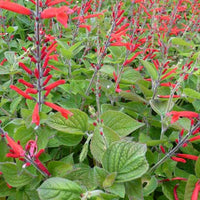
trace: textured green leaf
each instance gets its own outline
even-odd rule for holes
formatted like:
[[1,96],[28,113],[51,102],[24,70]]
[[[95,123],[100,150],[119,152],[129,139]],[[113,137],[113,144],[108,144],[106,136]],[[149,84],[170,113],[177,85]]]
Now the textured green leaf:
[[132,180],[141,177],[148,169],[148,164],[145,157],[146,149],[146,145],[133,142],[125,141],[118,141],[114,143],[113,143],[106,151],[103,156],[102,163],[104,169],[111,173],[112,172],[117,172],[116,182],[124,182]]
[[197,162],[196,160],[195,169],[195,173],[198,178],[200,178],[200,157],[199,155]]
[[154,177],[156,176],[152,176],[150,180],[145,182],[147,182],[147,185],[144,187],[143,192],[144,196],[148,196],[149,195],[157,188],[158,184],[158,182],[156,178]]
[[187,42],[183,39],[182,38],[174,37],[172,40],[172,44],[176,45],[185,46],[192,46],[195,44]]
[[18,169],[16,165],[17,164],[11,163],[6,162],[4,163],[0,163],[0,170],[3,174],[3,178],[4,177],[6,182],[10,185],[14,187],[20,187],[29,184],[32,180],[33,177],[29,174],[24,171],[21,173],[22,168]]
[[139,200],[143,199],[142,188],[142,183],[141,179],[135,179],[137,180],[130,181],[125,183],[126,193],[129,198],[130,199]]
[[104,188],[111,187],[113,184],[117,175],[117,173],[115,172],[111,172],[113,173],[108,174],[103,183],[103,186]]
[[48,179],[37,189],[40,198],[43,200],[76,200],[80,199],[80,196],[83,191],[80,186],[76,183],[67,179],[56,177]]
[[[192,194],[195,187],[196,182],[199,180],[199,179],[193,175],[190,175],[188,179],[187,183],[185,187],[184,200],[188,200],[191,199]],[[200,198],[199,196],[198,200],[200,199]]]
[[125,194],[125,188],[124,183],[115,183],[110,187],[105,189],[107,192],[117,195],[122,198],[124,198]]
[[83,146],[82,150],[79,157],[79,161],[82,162],[84,161],[87,156],[88,152],[88,148],[90,140],[91,140],[92,135],[93,134],[89,135],[84,145]]
[[81,163],[74,166],[73,170],[66,174],[65,177],[66,178],[70,180],[75,181],[86,187],[90,190],[95,189],[97,186],[96,180],[94,178],[94,170],[89,166],[85,164]]
[[135,120],[129,116],[121,112],[117,111],[106,111],[108,112],[104,112],[101,116],[101,119],[103,119],[104,124],[112,129],[121,136],[126,136],[137,129],[143,126],[144,124],[139,122]]
[[[165,115],[166,113],[167,108],[168,104],[168,101],[164,101],[163,99],[163,101],[156,99],[152,100],[150,100],[150,104],[153,110],[160,115]],[[170,105],[169,110],[171,110],[174,104],[173,101]]]
[[59,131],[59,132],[56,133],[56,137],[60,143],[61,143],[66,146],[74,146],[81,142],[83,136],[82,135],[72,134],[67,134],[69,133]]
[[79,135],[83,135],[88,128],[88,116],[83,112],[77,109],[70,109],[70,110],[73,114],[73,116],[72,116],[67,119],[63,117],[60,113],[57,113],[53,115],[50,115],[47,121],[48,126],[49,126],[52,128],[66,133]]
[[120,140],[120,138],[117,133],[110,128],[106,126],[104,126],[102,127],[103,137],[100,133],[99,127],[98,129],[97,127],[94,132],[93,136],[91,140],[90,146],[91,152],[94,157],[97,161],[101,163],[103,155],[106,150],[107,147],[113,142]]
[[51,175],[61,177],[63,177],[68,171],[73,169],[73,165],[71,164],[60,161],[50,161],[48,164],[48,169],[51,174]]
[[200,99],[200,92],[198,92],[190,88],[184,88],[183,93],[189,97],[196,99]]
[[94,175],[96,182],[99,187],[103,187],[103,183],[108,174],[110,174],[104,169],[96,166],[92,169],[94,169]]
[[142,64],[142,66],[143,64],[145,68],[153,80],[156,80],[158,78],[158,74],[156,69],[155,66],[148,62],[144,60],[140,60]]

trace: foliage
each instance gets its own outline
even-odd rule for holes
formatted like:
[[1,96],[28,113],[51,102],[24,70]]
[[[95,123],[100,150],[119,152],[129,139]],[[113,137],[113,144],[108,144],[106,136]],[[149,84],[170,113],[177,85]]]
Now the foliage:
[[198,1],[180,0],[171,1],[153,0],[148,1],[138,0],[127,1],[93,0],[74,1],[60,0],[37,0],[12,2],[4,0],[0,0],[1,29],[0,48],[0,135],[0,199],[50,200],[74,200],[78,199],[107,200],[150,200],[154,199],[197,200],[200,187],[200,160],[199,156],[200,124],[200,22],[199,13],[200,5]]

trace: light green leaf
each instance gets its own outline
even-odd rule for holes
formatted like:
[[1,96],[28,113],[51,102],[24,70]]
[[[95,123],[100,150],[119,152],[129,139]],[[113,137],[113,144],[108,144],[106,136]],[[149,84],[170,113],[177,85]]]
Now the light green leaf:
[[103,183],[103,187],[106,188],[111,187],[113,184],[117,175],[117,173],[115,172],[111,172],[113,173],[108,174],[106,178]]
[[18,169],[16,164],[7,162],[3,163],[0,163],[0,170],[3,174],[3,176],[6,182],[10,185],[14,187],[20,187],[24,186],[28,184],[32,181],[33,177],[25,171],[22,172],[22,168]]
[[200,178],[200,157],[198,157],[198,159],[195,164],[195,173],[198,178]]
[[88,116],[83,112],[77,109],[70,109],[70,110],[73,114],[73,116],[72,116],[67,119],[63,117],[60,113],[57,113],[53,115],[50,115],[47,121],[48,126],[49,126],[52,128],[66,133],[79,135],[83,135],[88,128]]
[[103,155],[106,150],[107,147],[113,142],[120,140],[120,138],[117,133],[110,128],[106,126],[104,126],[102,127],[103,137],[100,133],[99,127],[95,129],[93,137],[92,137],[90,146],[91,152],[94,157],[97,161],[101,163]]
[[148,62],[144,60],[140,60],[140,61],[142,64],[142,66],[143,64],[145,68],[153,80],[156,80],[158,78],[158,74],[156,69],[154,65],[149,62]]
[[76,183],[67,179],[56,177],[48,179],[37,189],[40,198],[43,200],[76,200],[80,199],[80,196],[83,191],[80,186]]
[[71,134],[64,132],[59,131],[59,132],[56,133],[56,140],[57,138],[59,142],[66,146],[74,146],[81,142],[83,136],[82,135],[72,134]]
[[[150,100],[150,104],[153,110],[160,115],[164,115],[166,114],[166,110],[168,105],[168,101],[164,101],[163,99],[163,101],[156,99],[152,100],[154,99]],[[174,104],[174,102],[172,102],[169,107],[169,111],[170,110],[173,108]]]
[[133,142],[125,141],[118,141],[114,143],[106,150],[106,151],[103,156],[102,163],[103,168],[107,170],[109,172],[117,172],[116,182],[125,182],[141,177],[148,169],[148,164],[146,160],[145,155],[147,149],[145,144],[141,144]]
[[200,99],[200,92],[198,92],[190,88],[184,88],[183,93],[189,97],[196,99]]
[[175,37],[173,38],[172,39],[172,44],[176,45],[185,46],[192,46],[195,44],[187,42],[183,39],[181,38]]
[[144,196],[148,196],[149,195],[157,188],[158,184],[158,182],[156,178],[154,177],[156,176],[152,176],[150,180],[144,182],[147,182],[147,185],[144,187],[143,192]]
[[193,175],[190,175],[189,177],[186,185],[185,188],[184,200],[188,200],[191,199],[192,194],[195,187],[196,182],[199,180],[198,178]]
[[101,119],[103,119],[103,123],[107,126],[114,130],[115,132],[119,134],[119,136],[126,136],[137,129],[143,126],[144,126],[144,124],[139,122],[135,120],[129,116],[121,112],[117,111],[110,111],[112,110],[104,112],[101,116]]

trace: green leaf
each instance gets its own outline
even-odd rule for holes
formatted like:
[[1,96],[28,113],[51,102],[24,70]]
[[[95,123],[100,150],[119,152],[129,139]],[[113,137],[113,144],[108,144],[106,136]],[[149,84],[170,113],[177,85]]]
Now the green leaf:
[[58,139],[58,141],[62,144],[66,146],[74,146],[78,144],[79,144],[82,139],[83,136],[82,135],[72,134],[71,134],[64,132],[63,132],[60,131],[56,133],[56,139]]
[[193,43],[189,43],[184,40],[184,39],[176,37],[172,38],[172,44],[176,45],[185,46],[193,46],[194,44]]
[[125,114],[121,112],[117,111],[106,111],[108,112],[104,112],[101,116],[101,119],[103,119],[103,123],[107,126],[114,130],[115,132],[119,134],[119,136],[126,136],[132,132],[143,126],[144,126],[144,124],[137,121]]
[[16,164],[12,163],[4,162],[6,163],[0,163],[0,170],[3,174],[3,178],[4,177],[6,182],[10,185],[14,187],[21,187],[26,185],[30,183],[31,182],[33,177],[25,171],[22,172],[22,168],[20,168],[18,169]]
[[76,183],[67,179],[56,177],[48,179],[37,189],[40,198],[43,200],[76,200],[80,199],[80,196],[83,191],[80,186]]
[[129,199],[139,200],[143,199],[142,188],[142,183],[141,179],[135,179],[137,180],[130,181],[125,183],[126,194],[128,195]]
[[14,51],[6,51],[4,54],[6,59],[7,59],[10,64],[12,64],[16,63],[16,56]]
[[102,163],[104,169],[111,173],[112,172],[117,172],[116,182],[124,182],[132,180],[141,177],[148,169],[148,164],[146,160],[145,155],[147,149],[145,144],[141,144],[133,142],[125,141],[120,141],[113,143],[106,151],[103,156]]
[[105,188],[110,187],[112,186],[116,178],[117,174],[116,172],[111,172],[113,173],[108,174],[106,178],[103,183],[103,187]]
[[[15,195],[15,189],[13,188],[8,188],[7,184],[6,183],[3,179],[0,179],[0,189],[1,187],[0,193],[0,197],[2,197],[10,196]],[[0,200],[7,200],[5,199],[7,198],[3,199],[0,198]]]
[[144,196],[148,196],[149,195],[155,190],[156,190],[157,186],[158,186],[158,182],[156,178],[154,177],[156,176],[152,176],[150,180],[144,181],[148,183],[147,184],[144,188],[143,191]]
[[[167,108],[168,104],[168,101],[160,100],[156,99],[152,100],[154,99],[150,100],[150,104],[153,110],[160,115],[165,115],[166,113]],[[174,104],[173,102],[172,102],[169,107],[169,111],[170,110],[173,108]]]
[[125,188],[124,183],[115,183],[110,187],[105,189],[107,192],[112,193],[119,196],[119,197],[124,198],[125,194]]
[[87,156],[88,152],[88,149],[89,143],[93,135],[91,134],[90,134],[87,139],[84,145],[83,146],[82,150],[79,157],[79,161],[82,162],[84,161]]
[[95,189],[97,186],[96,179],[95,181],[94,174],[94,170],[89,166],[85,164],[81,163],[82,164],[78,164],[74,165],[73,170],[72,170],[64,176],[67,178],[67,179],[75,181],[86,187],[90,190]]
[[96,166],[92,169],[94,169],[94,175],[96,182],[99,187],[103,187],[103,183],[106,178],[108,175],[109,173],[104,169]]
[[200,92],[198,92],[190,88],[184,88],[183,93],[189,97],[196,99],[200,99]]
[[116,132],[115,132],[110,128],[106,126],[103,126],[101,131],[103,132],[103,137],[100,133],[100,131],[98,127],[95,129],[92,139],[91,138],[90,149],[92,154],[97,161],[101,163],[103,155],[106,150],[107,147],[113,142],[120,140],[120,138]]
[[83,112],[77,109],[70,109],[70,110],[73,114],[74,115],[68,118],[69,119],[64,118],[60,113],[57,113],[53,115],[50,115],[46,123],[52,128],[57,130],[60,131],[71,134],[82,135],[87,131],[88,127],[88,116]]
[[156,80],[158,78],[158,74],[156,69],[154,65],[149,62],[148,62],[144,60],[140,60],[140,61],[142,64],[142,66],[143,64],[145,68],[153,80]]
[[51,175],[61,177],[63,177],[68,171],[73,169],[73,165],[71,164],[60,161],[50,161],[48,164],[48,169],[51,174]]
[[73,52],[64,48],[61,48],[60,50],[62,55],[69,60],[73,57]]
[[185,187],[184,200],[188,200],[191,199],[192,194],[195,187],[196,182],[199,180],[198,178],[193,175],[190,175],[188,179],[187,183]]
[[199,156],[195,164],[195,173],[198,178],[200,178],[200,156]]

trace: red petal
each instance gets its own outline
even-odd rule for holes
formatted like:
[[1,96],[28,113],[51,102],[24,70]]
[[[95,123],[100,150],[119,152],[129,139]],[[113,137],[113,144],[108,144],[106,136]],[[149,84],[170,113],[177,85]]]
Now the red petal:
[[39,109],[39,105],[40,104],[36,103],[32,116],[32,123],[35,123],[38,127],[40,123]]
[[30,15],[32,14],[31,10],[30,10],[23,6],[19,4],[7,1],[1,0],[0,1],[0,8],[4,9],[17,13],[25,15]]

